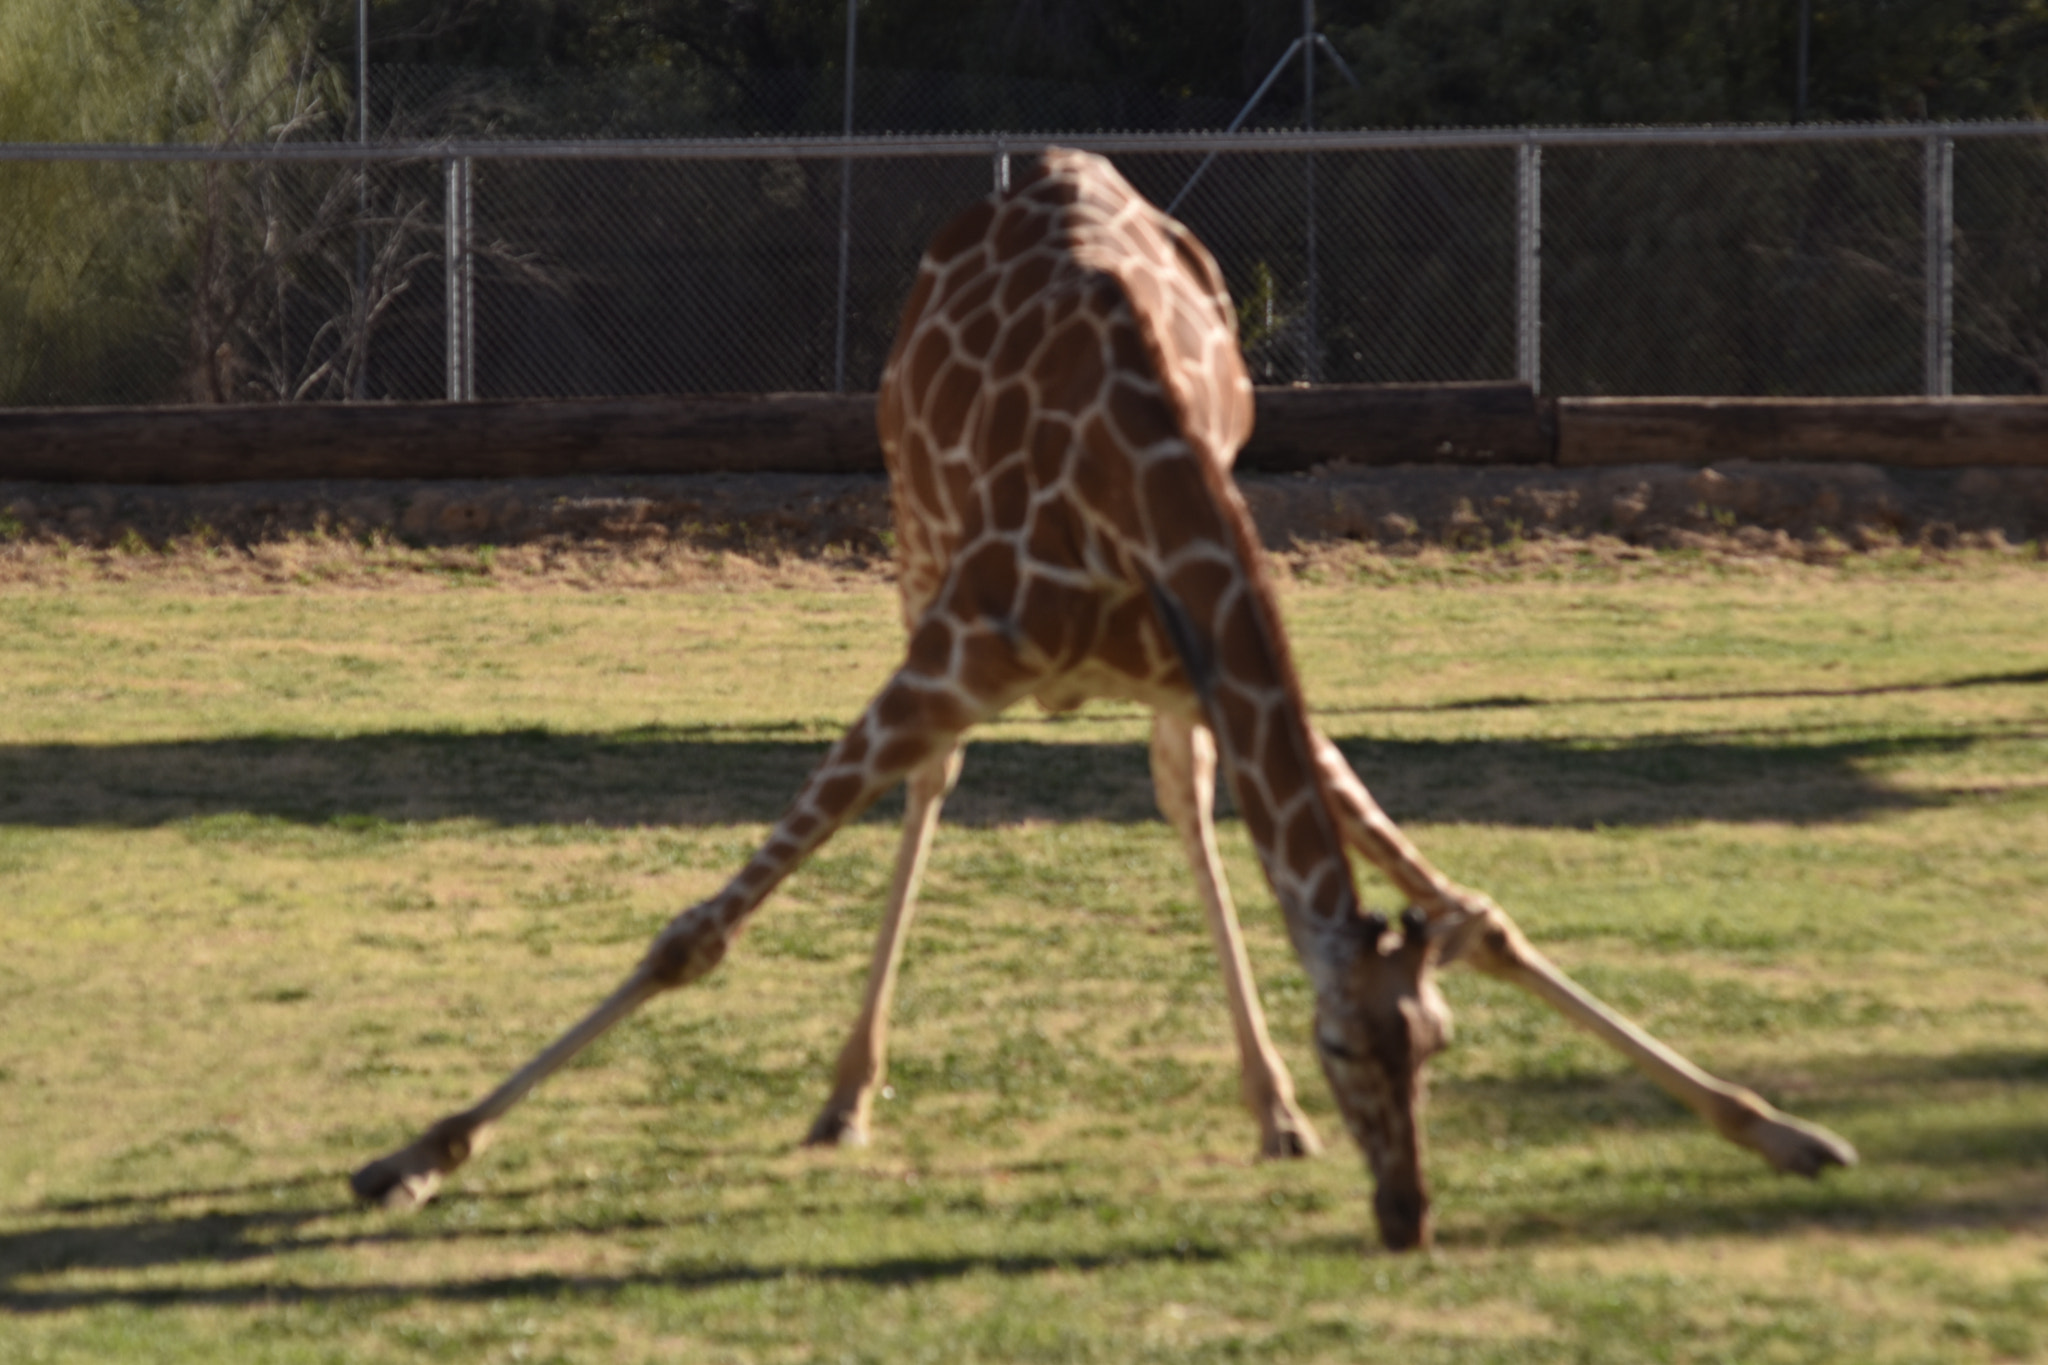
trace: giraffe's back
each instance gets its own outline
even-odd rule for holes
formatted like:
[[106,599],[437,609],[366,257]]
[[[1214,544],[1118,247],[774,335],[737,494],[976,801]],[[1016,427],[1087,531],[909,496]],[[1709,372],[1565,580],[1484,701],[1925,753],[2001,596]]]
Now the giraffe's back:
[[1097,695],[1184,694],[1178,662],[1162,638],[1128,547],[1216,535],[1214,507],[1190,506],[1183,478],[1165,495],[1146,478],[1153,466],[1191,456],[1226,470],[1251,428],[1251,390],[1235,341],[1235,320],[1218,269],[1191,234],[1143,200],[1103,158],[1057,149],[1014,192],[975,204],[940,233],[924,257],[882,383],[877,418],[890,473],[906,625],[914,631],[950,578],[973,582],[980,613],[1016,623],[1021,645],[1047,680],[1039,699],[1060,707]]

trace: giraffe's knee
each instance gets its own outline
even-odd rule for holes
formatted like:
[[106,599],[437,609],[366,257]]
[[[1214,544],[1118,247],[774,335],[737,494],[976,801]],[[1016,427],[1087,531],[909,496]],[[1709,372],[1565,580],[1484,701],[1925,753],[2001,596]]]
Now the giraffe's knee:
[[700,907],[677,918],[656,939],[643,961],[642,970],[654,984],[665,990],[683,986],[706,975],[723,959],[727,944],[727,935],[723,928]]
[[1443,949],[1440,962],[1462,962],[1488,975],[1502,975],[1514,972],[1525,966],[1531,951],[1520,931],[1504,911],[1483,897],[1470,896],[1457,907],[1461,917],[1442,938]]

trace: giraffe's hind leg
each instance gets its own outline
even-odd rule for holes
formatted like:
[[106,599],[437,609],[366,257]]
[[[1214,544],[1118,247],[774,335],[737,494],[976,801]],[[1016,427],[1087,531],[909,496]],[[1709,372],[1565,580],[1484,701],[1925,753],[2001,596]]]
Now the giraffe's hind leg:
[[1260,1154],[1267,1158],[1305,1157],[1321,1152],[1321,1142],[1296,1102],[1292,1077],[1270,1040],[1242,936],[1217,849],[1213,820],[1216,762],[1215,741],[1207,727],[1185,717],[1155,712],[1151,745],[1153,778],[1159,805],[1178,831],[1192,869],[1221,965],[1240,1058],[1242,1096],[1260,1127]]
[[918,890],[944,800],[958,778],[963,750],[957,746],[929,760],[908,778],[905,817],[889,900],[875,946],[861,1010],[835,1065],[833,1089],[805,1140],[807,1145],[864,1145],[867,1141],[873,1099],[886,1074],[887,1032],[897,970],[915,908]]
[[1318,760],[1347,841],[1429,914],[1431,936],[1447,963],[1460,961],[1536,996],[1618,1053],[1729,1141],[1756,1152],[1777,1171],[1811,1177],[1831,1166],[1851,1166],[1859,1160],[1853,1145],[1826,1129],[1782,1112],[1746,1088],[1716,1078],[1580,987],[1532,946],[1506,914],[1487,897],[1458,886],[1433,868],[1383,813],[1336,746],[1318,732]]

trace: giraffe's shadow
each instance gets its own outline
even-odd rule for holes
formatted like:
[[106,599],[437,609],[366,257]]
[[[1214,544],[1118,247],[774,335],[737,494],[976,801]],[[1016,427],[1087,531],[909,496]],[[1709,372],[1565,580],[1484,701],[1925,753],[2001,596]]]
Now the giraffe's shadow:
[[[103,1306],[269,1308],[282,1304],[528,1301],[646,1289],[689,1294],[790,1277],[867,1287],[916,1286],[975,1276],[1081,1275],[1169,1262],[1229,1262],[1244,1250],[1227,1239],[1178,1227],[1102,1249],[1091,1232],[1069,1250],[1054,1244],[1026,1252],[948,1251],[835,1259],[826,1255],[748,1256],[743,1245],[770,1224],[834,1210],[791,1205],[788,1189],[758,1207],[724,1209],[733,1256],[703,1254],[692,1217],[674,1223],[627,1199],[596,1215],[588,1198],[595,1183],[567,1176],[460,1195],[482,1221],[428,1214],[404,1220],[343,1210],[338,1171],[211,1189],[177,1189],[4,1210],[12,1227],[0,1228],[0,1315],[54,1314]],[[1969,1101],[1994,1089],[2019,1098],[2048,1085],[2048,1051],[1968,1048],[1945,1052],[1824,1058],[1804,1071],[1820,1116],[1860,1138],[1867,1168],[1810,1182],[1768,1176],[1702,1132],[1698,1142],[1714,1156],[1697,1167],[1618,1162],[1606,1182],[1559,1182],[1495,1206],[1454,1188],[1443,1192],[1441,1240],[1447,1246],[1603,1245],[1627,1238],[1773,1237],[1823,1227],[1861,1234],[1996,1231],[2048,1218],[2048,1186],[2038,1176],[2047,1130],[2037,1116],[1972,1112]],[[1608,1076],[1453,1082],[1441,1099],[1494,1112],[1521,1140],[1582,1146],[1589,1134],[1695,1128],[1695,1120],[1629,1073]],[[517,1248],[548,1237],[663,1236],[692,1251],[657,1270],[461,1273],[386,1282],[372,1278],[320,1284],[301,1258],[501,1242]],[[1369,1244],[1366,1187],[1360,1175],[1357,1233],[1281,1232],[1273,1249],[1282,1255],[1354,1257]],[[866,1203],[876,1218],[916,1222],[930,1201],[882,1194]],[[1214,1191],[1221,1201],[1266,1199],[1263,1184]],[[1446,1147],[1470,1147],[1479,1136],[1449,1131]],[[1040,1163],[1034,1157],[1007,1168],[1020,1177]],[[1683,1182],[1684,1198],[1670,1198],[1671,1181]],[[1928,1106],[1930,1091],[1956,1103]]]
[[[773,821],[826,750],[829,736],[820,729],[647,728],[610,732],[400,730],[338,737],[291,736],[104,744],[0,745],[0,827],[152,827],[206,817],[245,816],[316,825],[476,820],[495,825],[696,826]],[[1657,825],[1696,820],[1813,822],[1846,820],[1953,799],[1939,791],[1906,791],[1887,785],[1880,770],[1891,763],[1953,753],[1984,741],[2039,737],[1944,728],[1852,739],[1786,727],[1727,736],[1672,734],[1599,742],[1564,739],[1340,739],[1353,765],[1396,821],[1563,828]],[[970,744],[965,775],[945,814],[952,823],[987,827],[1025,820],[1135,822],[1157,818],[1144,742],[1064,742],[1057,726],[1021,739],[1014,729]],[[866,818],[892,820],[900,806],[890,797]]]

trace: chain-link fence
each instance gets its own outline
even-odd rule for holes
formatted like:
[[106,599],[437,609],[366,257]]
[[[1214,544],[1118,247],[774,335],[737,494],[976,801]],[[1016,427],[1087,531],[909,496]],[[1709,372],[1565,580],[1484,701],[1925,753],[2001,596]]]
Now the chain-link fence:
[[[945,220],[1048,138],[956,136],[568,142],[448,140],[433,143],[224,149],[0,146],[0,402],[8,405],[585,396],[873,388],[922,246]],[[1527,379],[1552,394],[1848,395],[2048,392],[2048,129],[2036,124],[1925,127],[1078,135],[1057,140],[1105,151],[1142,191],[1186,220],[1222,261],[1239,309],[1244,348],[1261,383]]]

